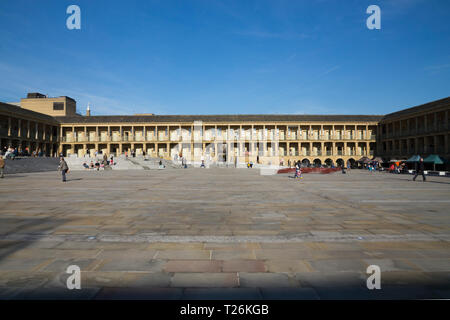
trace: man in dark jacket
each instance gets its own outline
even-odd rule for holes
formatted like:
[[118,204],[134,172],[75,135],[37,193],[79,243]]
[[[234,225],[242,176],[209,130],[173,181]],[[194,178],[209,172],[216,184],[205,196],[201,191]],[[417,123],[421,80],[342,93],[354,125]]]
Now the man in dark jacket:
[[62,181],[65,182],[66,182],[66,173],[67,173],[69,169],[67,164],[63,157],[60,157],[60,163],[58,169],[61,170],[62,177]]
[[420,161],[415,163],[415,175],[413,179],[414,182],[415,180],[419,174],[420,172],[423,178],[423,182],[427,181],[426,180],[424,172],[424,165],[423,158],[420,158]]

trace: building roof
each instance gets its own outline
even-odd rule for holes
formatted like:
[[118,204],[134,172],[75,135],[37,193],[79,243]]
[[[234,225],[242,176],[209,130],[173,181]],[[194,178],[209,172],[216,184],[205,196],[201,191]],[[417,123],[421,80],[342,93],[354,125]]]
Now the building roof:
[[290,115],[263,114],[259,115],[123,115],[101,116],[72,116],[54,117],[61,123],[140,123],[190,123],[195,121],[232,123],[233,122],[376,122],[380,121],[383,117],[382,115]]
[[450,97],[449,97],[433,101],[428,103],[405,109],[392,113],[385,115],[382,120],[389,120],[401,117],[409,116],[415,114],[425,112],[430,112],[438,109],[445,108],[445,107],[450,108]]
[[39,120],[54,123],[56,124],[57,122],[55,118],[51,116],[41,113],[22,108],[16,105],[0,102],[0,112],[3,112],[8,113],[14,116],[14,115],[21,116],[25,118],[31,118],[34,120]]

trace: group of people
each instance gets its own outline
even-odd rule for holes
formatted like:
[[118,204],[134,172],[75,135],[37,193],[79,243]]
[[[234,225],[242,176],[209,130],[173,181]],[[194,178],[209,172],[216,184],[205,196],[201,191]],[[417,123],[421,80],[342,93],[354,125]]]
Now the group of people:
[[18,150],[19,149],[10,147],[6,148],[6,145],[3,149],[2,153],[5,157],[7,160],[8,158],[14,160],[14,158],[18,156],[19,154]]
[[88,170],[91,169],[95,169],[98,171],[99,171],[101,167],[103,169],[109,166],[115,165],[114,164],[114,159],[112,154],[110,157],[110,159],[109,160],[106,154],[104,154],[103,158],[101,161],[98,159],[97,158],[95,163],[91,160],[90,164],[89,165],[85,162],[83,163],[83,167]]
[[407,172],[407,168],[405,164],[406,163],[396,164],[398,163],[393,163],[389,168],[389,172],[399,174],[403,172]]
[[[174,161],[178,162],[179,161],[180,161],[183,168],[187,168],[187,163],[186,159],[181,152],[179,154],[175,154],[174,157]],[[202,154],[201,160],[202,162],[201,167],[205,168],[205,162],[204,157]]]
[[25,149],[14,147],[16,148],[10,147],[12,146],[7,147],[5,146],[0,152],[0,153],[6,157],[6,159],[10,159],[14,160],[14,158],[19,157],[42,157],[46,154],[40,149],[30,152],[29,148],[27,146]]
[[[127,159],[129,155],[130,156],[134,158],[136,157],[136,151],[134,150],[129,151],[131,152],[125,151],[125,156]],[[144,152],[143,150],[142,154],[145,158],[145,150]]]

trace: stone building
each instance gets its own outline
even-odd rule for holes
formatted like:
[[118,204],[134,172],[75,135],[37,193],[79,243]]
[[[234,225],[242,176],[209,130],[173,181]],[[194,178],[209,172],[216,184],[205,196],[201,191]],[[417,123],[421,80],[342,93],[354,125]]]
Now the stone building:
[[437,154],[446,159],[450,158],[449,142],[450,126],[450,97],[446,98],[396,112],[386,115],[380,122],[378,128],[378,134],[377,153],[382,155],[387,158],[403,159],[403,158],[418,154],[425,156],[431,154]]
[[405,157],[412,153],[436,153],[448,158],[448,143],[450,98],[440,100],[384,116],[380,115],[158,115],[150,114],[115,116],[91,116],[89,107],[85,116],[76,113],[76,101],[68,97],[49,98],[37,93],[32,93],[18,103],[0,105],[0,142],[2,146],[28,147],[32,150],[39,149],[48,155],[63,154],[92,155],[96,152],[118,155],[134,151],[138,154],[172,159],[182,155],[189,161],[199,161],[205,159],[216,162],[233,162],[246,163],[250,161],[277,165],[282,160],[285,164],[289,160],[300,160],[305,163],[318,164],[337,164],[355,161],[364,156]]
[[29,152],[37,151],[41,151],[48,156],[53,155],[57,152],[60,145],[60,141],[59,132],[60,124],[56,119],[49,115],[32,111],[13,105],[0,102],[0,145],[2,149],[9,146],[24,150],[28,148]]

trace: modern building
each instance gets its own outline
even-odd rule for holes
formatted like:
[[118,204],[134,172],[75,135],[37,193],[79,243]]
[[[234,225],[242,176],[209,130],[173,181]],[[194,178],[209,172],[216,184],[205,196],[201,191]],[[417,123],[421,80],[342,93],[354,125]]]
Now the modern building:
[[148,114],[117,116],[91,116],[89,106],[85,116],[76,113],[76,101],[68,97],[49,98],[39,93],[32,93],[18,103],[0,104],[0,141],[2,148],[7,145],[20,148],[28,147],[31,151],[39,149],[49,156],[57,153],[84,155],[94,155],[95,151],[102,153],[118,155],[134,151],[138,154],[171,159],[181,155],[189,161],[199,161],[204,158],[214,162],[256,162],[268,164],[300,160],[305,163],[318,164],[337,164],[355,161],[364,156],[404,157],[414,153],[437,153],[448,158],[449,142],[448,111],[450,107],[450,98],[440,100],[387,115],[176,115],[162,115]]

